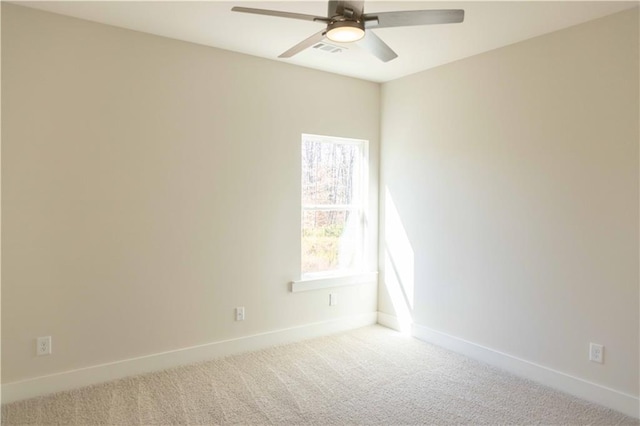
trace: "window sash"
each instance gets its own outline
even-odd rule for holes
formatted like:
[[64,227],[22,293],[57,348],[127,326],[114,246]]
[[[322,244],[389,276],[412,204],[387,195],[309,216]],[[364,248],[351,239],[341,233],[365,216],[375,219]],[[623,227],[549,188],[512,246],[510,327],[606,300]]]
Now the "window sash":
[[316,211],[334,211],[341,210],[354,211],[363,210],[360,204],[343,205],[333,204],[323,204],[319,205],[315,204],[313,205],[303,205],[302,208],[303,210]]
[[[353,195],[349,204],[335,204],[301,203],[301,216],[305,217],[305,213],[334,211],[339,212],[348,212],[359,225],[356,225],[358,230],[356,238],[357,247],[354,253],[354,263],[347,268],[335,267],[317,271],[310,270],[306,271],[301,270],[301,277],[339,276],[356,272],[365,266],[365,246],[367,238],[366,210],[368,194],[368,141],[361,140],[327,137],[303,134],[302,141],[302,150],[306,143],[323,143],[335,145],[349,145],[357,147],[357,162],[354,166],[352,187]],[[301,268],[305,266],[305,260],[313,260],[313,258],[306,258],[303,250],[301,262]],[[303,186],[300,199],[305,200]],[[304,231],[303,223],[300,229]]]

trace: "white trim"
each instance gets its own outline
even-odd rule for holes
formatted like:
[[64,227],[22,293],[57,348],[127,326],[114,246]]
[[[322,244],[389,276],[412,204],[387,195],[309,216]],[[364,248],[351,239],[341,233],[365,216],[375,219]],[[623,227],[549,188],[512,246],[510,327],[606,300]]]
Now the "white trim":
[[[640,398],[607,387],[510,355],[421,325],[413,324],[412,329],[412,335],[418,339],[434,344],[508,371],[517,375],[618,411],[635,418],[640,418]],[[381,316],[379,312],[378,317],[379,324]],[[387,314],[382,314],[388,317],[393,317]],[[388,322],[388,318],[383,321]]]
[[109,381],[129,376],[137,375],[244,352],[256,350],[330,334],[375,324],[377,317],[376,311],[342,318],[273,331],[155,354],[93,366],[6,384],[2,384],[2,404],[6,403]]
[[360,145],[363,143],[368,143],[368,141],[364,139],[352,138],[334,136],[320,135],[314,134],[302,133],[303,138],[311,139],[313,142],[328,143],[339,144]]
[[397,317],[393,315],[388,314],[381,312],[377,312],[377,323],[385,327],[398,331],[402,331],[401,328],[400,323]]
[[303,279],[291,282],[291,292],[295,292],[315,290],[343,286],[366,284],[377,284],[377,272],[368,272],[364,273],[338,276],[329,276],[307,279]]

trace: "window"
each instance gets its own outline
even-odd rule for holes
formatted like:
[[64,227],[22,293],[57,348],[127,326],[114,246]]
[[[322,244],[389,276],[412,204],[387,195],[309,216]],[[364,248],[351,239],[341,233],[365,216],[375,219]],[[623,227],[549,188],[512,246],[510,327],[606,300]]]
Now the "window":
[[304,278],[346,274],[361,271],[363,263],[367,185],[368,178],[367,169],[368,141],[303,134],[302,139],[302,223],[301,236],[302,258],[301,270]]

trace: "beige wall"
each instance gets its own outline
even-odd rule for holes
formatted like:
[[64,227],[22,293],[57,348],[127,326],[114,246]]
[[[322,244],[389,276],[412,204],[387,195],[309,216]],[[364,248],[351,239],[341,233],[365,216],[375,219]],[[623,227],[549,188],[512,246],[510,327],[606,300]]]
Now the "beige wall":
[[[367,139],[370,143],[372,194],[376,206],[379,116],[379,88],[377,84],[51,14],[2,3],[2,222],[2,383],[71,369],[377,310],[376,287],[358,286],[338,289],[341,304],[329,308],[327,290],[290,294],[287,282],[299,278],[299,191],[300,137],[302,132]],[[35,358],[35,336],[53,336],[53,356]],[[246,306],[246,321],[234,323],[234,306]],[[350,103],[332,102],[331,94],[359,100],[357,109]],[[370,218],[376,232],[375,210]]]
[[[638,8],[413,75],[382,86],[381,203],[385,208],[380,244],[382,255],[389,246],[402,282],[415,287],[409,300],[414,322],[632,395],[638,395],[639,302],[638,241],[639,201]],[[588,342],[605,344],[605,365],[588,362]],[[380,310],[394,315],[395,309],[384,282],[380,294]],[[389,233],[389,228],[404,229],[407,241]],[[383,277],[393,269],[387,261]]]

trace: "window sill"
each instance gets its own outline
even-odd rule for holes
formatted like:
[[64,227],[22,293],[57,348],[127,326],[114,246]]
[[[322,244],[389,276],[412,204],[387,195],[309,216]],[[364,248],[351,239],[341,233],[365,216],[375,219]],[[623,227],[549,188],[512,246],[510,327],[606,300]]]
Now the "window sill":
[[291,292],[296,292],[316,290],[328,288],[364,284],[377,283],[377,279],[378,271],[366,272],[355,274],[334,276],[303,279],[291,282]]

